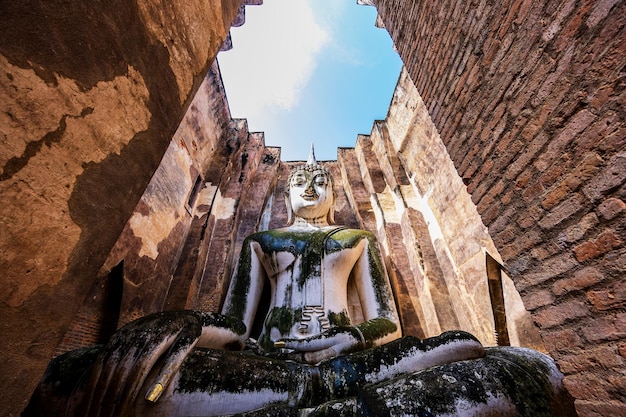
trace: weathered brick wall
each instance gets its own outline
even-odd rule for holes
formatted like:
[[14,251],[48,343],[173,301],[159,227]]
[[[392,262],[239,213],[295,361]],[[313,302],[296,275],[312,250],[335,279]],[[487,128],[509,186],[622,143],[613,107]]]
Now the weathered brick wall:
[[5,392],[0,401],[0,410],[8,415],[19,414],[110,251],[160,162],[187,107],[224,40],[242,0],[190,1],[28,1],[4,2],[0,15],[0,65],[3,76],[0,85],[0,131],[3,137],[0,152],[0,191],[4,203],[0,211],[3,232],[0,236],[2,278],[0,284],[1,350],[5,356],[0,367],[0,380]]
[[[217,186],[216,194],[209,212],[209,218],[205,232],[205,239],[201,248],[203,262],[198,264],[191,285],[191,289],[187,301],[187,307],[208,311],[219,311],[223,289],[229,280],[229,269],[232,256],[233,244],[235,239],[236,225],[240,211],[245,210],[248,205],[245,195],[261,161],[264,149],[264,139],[262,134],[249,134],[246,121],[241,121],[238,131],[242,145],[240,149],[231,155],[229,164],[226,168],[221,183]],[[247,216],[255,216],[251,211]]]
[[[214,62],[175,133],[165,154],[134,211],[104,263],[97,280],[57,350],[60,353],[76,348],[106,341],[106,335],[98,331],[105,325],[107,308],[114,304],[118,310],[116,328],[142,316],[165,309],[167,301],[174,303],[175,293],[184,292],[184,301],[168,308],[183,308],[193,270],[187,271],[179,262],[182,256],[193,256],[197,236],[189,234],[190,229],[196,232],[202,230],[208,216],[206,200],[210,202],[225,168],[232,156],[231,152],[240,148],[240,140],[231,117],[217,62]],[[122,282],[119,301],[106,296],[107,290],[118,277]],[[121,263],[121,269],[115,274],[109,273]]]
[[581,416],[626,414],[624,362],[626,335],[624,272],[626,268],[624,202],[626,173],[624,91],[626,2],[614,0],[558,1],[513,0],[500,2],[480,1],[405,1],[377,0],[378,11],[426,105],[446,147],[474,202],[540,331],[547,348],[566,375],[565,384],[574,397]]
[[231,118],[217,63],[214,63],[174,135],[166,153],[118,241],[112,250],[103,267],[105,272],[124,260],[124,283],[123,298],[120,313],[120,326],[141,316],[163,310],[166,300],[191,224],[204,222],[207,214],[200,197],[203,190],[210,195],[220,181],[225,167],[232,156],[226,150],[237,150],[241,145]]
[[[448,154],[444,145],[413,82],[403,68],[399,78],[386,119],[376,122],[369,138],[359,137],[357,150],[370,140],[374,158],[359,158],[360,164],[376,162],[383,173],[385,192],[393,195],[394,204],[387,208],[382,206],[388,227],[395,222],[402,232],[400,237],[408,253],[395,255],[400,263],[404,257],[417,262],[409,270],[403,269],[402,273],[413,272],[415,282],[423,282],[416,294],[421,300],[422,318],[425,335],[432,336],[449,329],[463,329],[474,334],[486,345],[496,345],[492,302],[487,284],[486,253],[500,260],[497,250]],[[542,345],[524,308],[519,295],[505,275],[502,284],[505,291],[505,309],[510,337],[514,344],[544,350]],[[394,220],[392,212],[401,213],[402,221]]]

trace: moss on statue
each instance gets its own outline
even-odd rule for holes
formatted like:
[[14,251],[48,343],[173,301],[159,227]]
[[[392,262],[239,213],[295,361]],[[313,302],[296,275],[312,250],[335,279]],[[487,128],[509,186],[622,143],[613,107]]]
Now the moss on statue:
[[287,333],[294,324],[302,320],[302,309],[297,309],[293,310],[286,307],[274,307],[268,314],[264,324],[265,330],[262,337],[259,341],[259,345],[267,352],[271,352],[275,350],[274,343],[270,338],[271,334],[271,329],[276,328],[282,333]]
[[394,323],[384,318],[376,318],[378,319],[373,319],[366,322],[362,323],[357,326],[359,329],[365,340],[366,347],[372,347],[372,341],[383,338],[383,337],[396,331],[397,327]]
[[405,376],[389,383],[367,386],[361,392],[374,414],[381,413],[394,415],[398,413],[423,416],[460,415],[467,413],[482,415],[515,415],[521,417],[540,417],[576,415],[565,391],[556,392],[551,379],[556,369],[553,365],[549,365],[545,356],[529,349],[500,347],[488,349],[486,358],[476,360],[456,362]]
[[328,311],[330,312],[327,313],[329,322],[332,326],[347,326],[351,325],[351,321],[347,312],[346,311],[342,311],[338,313]]
[[[194,349],[181,366],[177,388],[181,393],[215,393],[224,392],[233,393],[256,392],[261,387],[277,392],[296,391],[307,389],[309,376],[302,372],[300,366],[294,362],[284,361],[279,361],[248,354],[244,352],[228,352],[205,349]],[[241,377],[242,374],[247,375],[246,379]]]
[[250,288],[250,280],[245,278],[250,277],[251,269],[251,263],[252,259],[251,254],[251,244],[253,236],[249,236],[244,240],[235,276],[234,277],[234,287],[231,293],[233,295],[228,304],[228,310],[223,313],[233,317],[243,317],[246,303],[246,298]]

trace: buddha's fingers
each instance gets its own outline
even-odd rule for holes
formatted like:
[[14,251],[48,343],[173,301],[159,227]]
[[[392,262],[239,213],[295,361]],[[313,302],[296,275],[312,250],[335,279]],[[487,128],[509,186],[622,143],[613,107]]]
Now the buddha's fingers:
[[337,356],[338,354],[332,347],[316,351],[304,352],[303,357],[306,363],[311,364],[317,364],[324,360],[332,358]]
[[139,390],[144,383],[147,375],[162,355],[166,354],[173,343],[179,338],[181,333],[188,333],[185,329],[181,330],[167,325],[155,331],[152,326],[137,331],[144,334],[145,338],[142,344],[133,349],[117,349],[104,364],[101,374],[102,383],[97,386],[90,405],[94,416],[132,416],[132,409]]
[[[333,356],[351,351],[362,344],[362,337],[360,332],[356,327],[347,326],[343,327],[335,327],[319,335],[309,338],[298,340],[290,339],[285,341],[285,347],[291,349],[302,352],[327,351],[323,355],[330,353],[327,349],[332,349],[335,353]],[[308,355],[312,357],[313,355]]]
[[[145,399],[150,402],[156,402],[161,396],[173,378],[192,349],[197,346],[209,348],[239,350],[243,348],[243,336],[246,329],[242,321],[219,314],[195,311],[188,311],[185,324],[167,352],[163,366],[145,394]],[[135,396],[141,385],[136,385],[131,393]],[[139,380],[143,381],[147,375],[143,374]]]
[[[84,415],[92,417],[103,416],[132,416],[134,404],[147,376],[164,354],[166,362],[182,362],[183,358],[176,356],[181,350],[188,352],[200,336],[202,325],[198,316],[190,312],[182,312],[176,315],[153,314],[132,322],[118,331],[103,349],[92,371],[91,377],[87,385],[80,390],[85,392],[77,411]],[[176,359],[170,360],[169,353],[173,352]]]
[[[176,374],[189,353],[197,344],[202,332],[202,325],[199,319],[198,321],[191,323],[178,334],[175,340],[171,345],[164,363],[158,375],[145,394],[145,400],[152,402],[156,402],[167,387],[172,379]],[[142,385],[135,385],[133,392],[133,396],[137,394],[137,391]],[[142,379],[145,379],[145,373]]]
[[[157,401],[180,367],[191,350],[202,341],[204,346],[225,349],[242,349],[245,326],[241,321],[217,314],[205,313],[197,311],[186,310],[176,312],[158,313],[146,316],[131,323],[118,330],[101,351],[92,370],[89,380],[82,384],[70,400],[70,410],[74,411],[73,415],[83,415],[91,417],[106,416],[132,416],[136,401]],[[154,380],[146,380],[151,373],[157,375]],[[147,392],[139,392],[147,383]]]

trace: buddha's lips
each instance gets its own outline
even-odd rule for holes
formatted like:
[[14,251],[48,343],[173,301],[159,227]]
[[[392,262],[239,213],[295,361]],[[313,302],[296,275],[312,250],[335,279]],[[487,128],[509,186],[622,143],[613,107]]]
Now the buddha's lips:
[[300,196],[305,200],[315,200],[320,196],[316,193],[304,193]]

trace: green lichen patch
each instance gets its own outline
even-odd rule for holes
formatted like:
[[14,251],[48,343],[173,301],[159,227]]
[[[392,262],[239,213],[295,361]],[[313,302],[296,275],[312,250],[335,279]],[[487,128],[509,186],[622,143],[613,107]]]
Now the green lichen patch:
[[321,266],[324,255],[332,253],[348,248],[353,248],[364,238],[375,239],[371,233],[362,230],[339,227],[330,227],[314,231],[309,231],[286,229],[275,229],[254,234],[250,238],[260,244],[264,253],[268,254],[282,252],[288,252],[301,260],[301,269],[298,282],[300,289],[309,277],[321,276]]
[[365,340],[366,347],[371,347],[373,342],[374,341],[382,338],[389,334],[394,333],[397,329],[397,325],[391,321],[385,318],[376,318],[360,324],[357,326],[361,332]]
[[278,329],[281,334],[287,334],[295,323],[302,321],[302,309],[297,309],[293,310],[286,307],[274,307],[268,314],[265,321],[263,335],[259,341],[259,345],[267,352],[271,352],[275,350],[273,343],[275,342],[270,339],[271,329]]
[[328,319],[331,326],[351,326],[351,321],[346,310],[337,313],[330,311],[327,312]]
[[235,276],[232,278],[231,287],[229,290],[229,297],[224,309],[226,315],[238,318],[243,319],[245,312],[247,296],[250,288],[250,283],[252,254],[251,243],[253,236],[250,236],[244,240]]
[[375,239],[374,235],[367,231],[359,229],[340,228],[334,231],[328,240],[326,246],[327,253],[331,253],[339,251],[343,249],[354,248],[364,239]]

